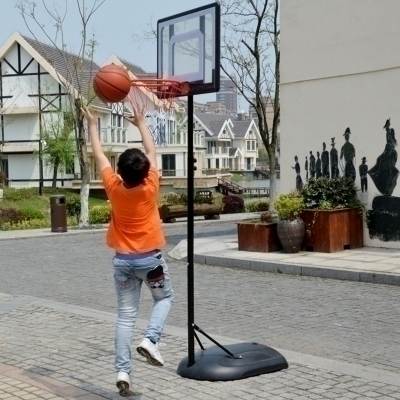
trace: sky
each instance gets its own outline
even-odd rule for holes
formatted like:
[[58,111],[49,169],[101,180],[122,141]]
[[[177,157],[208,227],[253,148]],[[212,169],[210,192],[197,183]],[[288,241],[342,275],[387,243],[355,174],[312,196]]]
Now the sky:
[[[155,28],[159,19],[194,8],[212,3],[214,0],[107,0],[93,15],[87,30],[90,35],[95,34],[96,40],[99,44],[96,50],[95,61],[101,65],[112,53],[120,57],[140,66],[148,72],[156,72],[157,51],[156,42],[147,41],[143,43],[135,42],[134,35],[142,35],[144,31],[149,31],[151,23]],[[18,9],[14,6],[21,0],[0,0],[0,44],[4,43],[9,36],[16,30],[24,35],[32,37]],[[81,29],[78,11],[76,5],[76,0],[67,0],[68,12],[64,27],[65,42],[68,46],[67,51],[78,52],[81,41],[80,33]],[[42,0],[35,0],[37,5],[36,14],[38,18],[45,26],[46,32],[55,32],[52,21],[42,5]],[[30,26],[38,40],[48,43],[50,42],[34,22],[30,22]],[[56,5],[61,13],[65,8],[65,0],[46,0],[46,4],[51,6]],[[195,101],[212,101],[216,98],[215,93],[196,97]],[[91,8],[94,0],[85,0],[86,8]]]

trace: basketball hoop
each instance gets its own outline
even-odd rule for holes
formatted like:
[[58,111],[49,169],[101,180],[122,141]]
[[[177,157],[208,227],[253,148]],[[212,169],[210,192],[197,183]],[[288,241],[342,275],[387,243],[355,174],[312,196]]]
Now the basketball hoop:
[[187,96],[190,90],[189,84],[169,79],[147,78],[139,78],[135,79],[131,79],[131,88],[127,98],[137,107],[145,105],[146,109],[152,108],[156,109],[161,107],[165,112],[170,110],[176,97]]

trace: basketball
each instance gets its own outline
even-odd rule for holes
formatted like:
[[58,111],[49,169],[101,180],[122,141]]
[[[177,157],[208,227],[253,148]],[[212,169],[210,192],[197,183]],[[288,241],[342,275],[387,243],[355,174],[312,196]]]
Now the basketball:
[[105,102],[109,102],[114,103],[122,101],[129,93],[131,86],[131,81],[128,73],[123,67],[112,64],[101,68],[97,73],[93,81],[93,87],[96,94],[99,98]]

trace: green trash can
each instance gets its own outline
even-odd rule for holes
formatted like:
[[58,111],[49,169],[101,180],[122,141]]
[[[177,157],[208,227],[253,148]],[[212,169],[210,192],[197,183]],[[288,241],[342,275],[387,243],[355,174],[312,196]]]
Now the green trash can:
[[67,232],[67,218],[66,197],[63,195],[51,195],[50,198],[51,220],[51,232],[60,233]]

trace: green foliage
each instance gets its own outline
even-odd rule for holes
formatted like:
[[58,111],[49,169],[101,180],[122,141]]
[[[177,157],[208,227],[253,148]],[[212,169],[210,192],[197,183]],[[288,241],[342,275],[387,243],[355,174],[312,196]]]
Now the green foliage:
[[19,188],[21,189],[13,188],[8,188],[4,189],[4,199],[6,200],[13,201],[17,201],[28,200],[32,198],[32,196],[37,196],[38,194],[38,189],[36,188]]
[[110,222],[111,218],[111,207],[107,205],[103,206],[98,205],[100,206],[94,206],[90,209],[89,214],[89,220],[90,224],[105,224]]
[[222,199],[223,208],[222,206],[223,212],[223,213],[228,214],[237,213],[241,213],[245,211],[245,207],[243,198],[239,196],[234,195],[230,195],[228,196],[224,196],[223,201]]
[[325,210],[334,209],[349,208],[351,207],[360,208],[364,207],[357,197],[357,190],[354,182],[350,179],[344,177],[333,179],[322,177],[315,179],[310,179],[303,189],[301,193],[304,199],[305,208],[312,209],[320,209]]
[[24,219],[27,220],[37,220],[41,219],[42,220],[46,218],[45,214],[42,211],[35,208],[25,207],[27,208],[21,208],[21,210],[20,210],[24,216]]
[[25,219],[24,220],[11,222],[7,222],[1,225],[0,229],[5,231],[10,230],[17,230],[36,229],[45,228],[49,227],[49,221],[45,219],[33,219],[29,220]]
[[249,202],[245,205],[246,212],[261,212],[268,211],[269,209],[269,204],[267,201],[253,200]]
[[79,217],[81,210],[81,205],[80,196],[76,195],[72,195],[66,199],[66,203],[67,215],[71,216],[76,217],[78,224],[79,222]]
[[280,220],[294,220],[300,216],[301,212],[304,208],[304,204],[302,196],[296,193],[291,193],[287,194],[282,194],[277,197],[274,203],[275,209],[278,216]]
[[187,204],[187,200],[186,195],[182,194],[179,194],[171,192],[172,193],[167,193],[163,195],[160,199],[160,205],[185,205]]
[[59,113],[48,113],[44,122],[43,131],[41,137],[45,144],[42,151],[42,155],[45,166],[60,173],[64,173],[70,166],[73,166],[76,149],[74,134],[73,135],[74,122],[73,117],[70,116],[70,113],[57,112]]
[[268,154],[265,148],[261,147],[258,150],[258,160],[261,161],[267,162],[269,159]]
[[212,194],[210,195],[212,196],[205,196],[201,195],[198,193],[196,193],[194,197],[194,203],[197,204],[213,204],[214,202],[214,198]]
[[[188,199],[186,194],[168,193],[167,193],[163,195],[159,201],[160,205],[187,205]],[[207,198],[196,193],[194,197],[194,203],[197,204],[213,204],[214,202],[214,197],[212,196]]]

